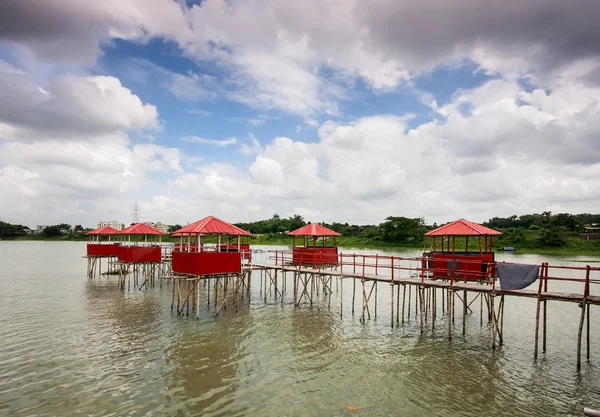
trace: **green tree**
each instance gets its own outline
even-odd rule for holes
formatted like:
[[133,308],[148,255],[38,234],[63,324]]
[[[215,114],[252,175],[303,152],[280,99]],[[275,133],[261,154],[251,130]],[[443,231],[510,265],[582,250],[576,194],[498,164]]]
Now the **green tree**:
[[398,216],[391,216],[386,218],[386,222],[380,225],[382,232],[382,237],[384,241],[397,243],[413,241],[418,242],[422,241],[425,230],[423,218],[409,218]]
[[60,225],[55,225],[53,226],[49,226],[43,229],[42,233],[44,236],[51,237],[61,236],[63,233]]
[[176,225],[169,225],[168,228],[168,233],[172,233],[177,230],[182,228],[182,226],[178,224],[174,224]]
[[26,233],[27,227],[20,225],[7,223],[7,222],[0,221],[0,238],[9,238],[27,234]]

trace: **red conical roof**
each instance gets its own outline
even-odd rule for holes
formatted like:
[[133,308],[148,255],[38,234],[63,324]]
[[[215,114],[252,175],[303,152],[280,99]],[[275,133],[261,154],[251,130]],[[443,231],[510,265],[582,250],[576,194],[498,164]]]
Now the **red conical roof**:
[[288,233],[288,235],[293,236],[340,236],[342,235],[317,223],[312,223],[298,229]]
[[174,233],[189,234],[218,234],[225,235],[223,234],[232,235],[251,235],[250,233],[234,225],[213,216],[209,216],[205,218],[195,222],[175,231]]
[[481,236],[488,235],[500,235],[503,233],[470,221],[461,218],[453,222],[452,222],[426,233],[426,236],[446,236],[451,235],[456,236],[477,235]]
[[120,234],[120,231],[117,230],[109,226],[103,226],[103,227],[87,232],[86,235],[111,235]]
[[120,234],[129,235],[163,235],[166,234],[154,228],[143,223],[138,223],[124,229],[119,232]]

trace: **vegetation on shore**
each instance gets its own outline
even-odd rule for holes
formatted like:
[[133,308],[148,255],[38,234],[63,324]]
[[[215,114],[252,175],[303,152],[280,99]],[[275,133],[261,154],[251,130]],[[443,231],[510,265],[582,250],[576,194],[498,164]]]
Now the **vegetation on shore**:
[[[495,217],[482,224],[503,232],[501,236],[494,237],[494,246],[497,250],[507,246],[514,247],[518,252],[581,254],[600,255],[600,240],[586,240],[581,238],[581,234],[585,231],[584,224],[600,223],[600,214],[580,214],[574,215],[563,213],[553,215],[550,211],[539,214],[532,214],[503,218]],[[389,216],[383,223],[376,225],[351,225],[347,223],[321,223],[325,226],[341,234],[337,241],[338,246],[350,248],[395,249],[421,249],[428,248],[430,242],[423,237],[426,232],[439,226],[437,224],[427,225],[422,218],[409,218],[398,216]],[[297,215],[287,218],[282,218],[276,214],[272,218],[253,222],[236,224],[254,235],[249,242],[253,245],[290,245],[291,241],[287,233],[309,223],[301,216]],[[85,232],[90,229],[84,229],[81,225],[71,226],[66,223],[47,227],[38,234],[33,234],[24,226],[0,222],[0,238],[22,240],[86,240]],[[466,243],[464,239],[456,238],[457,251],[463,249]],[[477,250],[478,245],[477,239],[470,239],[469,250]],[[175,242],[179,239],[166,236],[162,240]],[[181,225],[171,225],[169,231],[177,230]]]

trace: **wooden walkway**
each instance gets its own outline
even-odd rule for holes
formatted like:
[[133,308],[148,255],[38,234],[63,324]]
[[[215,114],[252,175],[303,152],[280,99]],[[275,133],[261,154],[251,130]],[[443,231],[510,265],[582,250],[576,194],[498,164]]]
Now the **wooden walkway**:
[[[332,270],[308,268],[300,268],[292,266],[287,266],[263,264],[252,265],[254,269],[267,269],[293,273],[308,274],[315,274],[325,276],[331,276],[343,279],[355,279],[374,282],[386,283],[394,285],[411,285],[450,289],[457,291],[470,291],[489,294],[513,296],[537,299],[541,297],[543,300],[582,303],[584,300],[584,294],[555,292],[543,292],[539,295],[537,290],[513,290],[503,291],[500,289],[493,289],[491,285],[473,282],[455,282],[451,284],[450,280],[415,277],[409,278],[393,278],[390,276],[369,274],[353,273],[343,273],[337,270]],[[585,298],[586,303],[596,305],[600,305],[600,296],[589,295]]]

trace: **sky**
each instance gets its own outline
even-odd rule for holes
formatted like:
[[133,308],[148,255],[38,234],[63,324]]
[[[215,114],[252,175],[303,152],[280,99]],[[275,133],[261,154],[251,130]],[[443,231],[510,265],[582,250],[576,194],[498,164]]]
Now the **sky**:
[[311,221],[377,225],[390,216],[423,217],[427,223],[442,223],[463,217],[473,221],[547,211],[577,213],[600,212],[600,3],[596,0],[544,0],[483,2],[472,0],[366,1],[358,0],[208,0],[202,1],[150,0],[3,0],[0,4],[0,220],[27,225],[67,223],[93,227],[99,220],[131,221],[131,207],[137,200],[143,220],[182,225],[212,214],[234,223],[298,214]]

